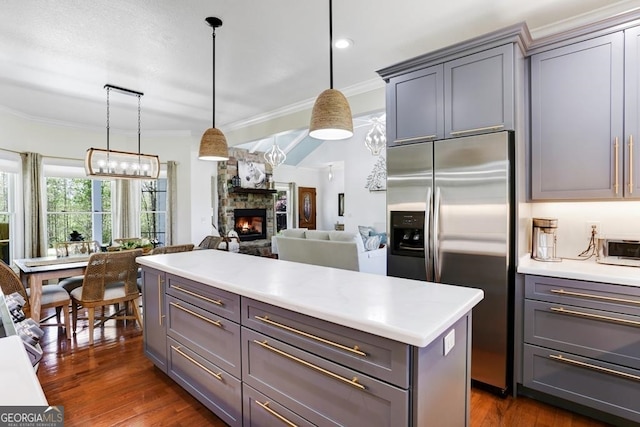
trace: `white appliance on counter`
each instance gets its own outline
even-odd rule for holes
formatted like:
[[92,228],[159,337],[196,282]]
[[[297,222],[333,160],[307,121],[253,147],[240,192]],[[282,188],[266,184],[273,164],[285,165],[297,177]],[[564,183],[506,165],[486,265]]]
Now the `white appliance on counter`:
[[596,260],[599,263],[604,264],[640,267],[640,240],[617,238],[605,238],[599,240],[598,256]]

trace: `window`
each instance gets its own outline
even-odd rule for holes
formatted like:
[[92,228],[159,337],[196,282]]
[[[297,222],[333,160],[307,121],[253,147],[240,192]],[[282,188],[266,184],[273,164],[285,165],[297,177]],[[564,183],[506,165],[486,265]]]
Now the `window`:
[[111,181],[80,178],[46,177],[47,195],[47,215],[48,247],[53,249],[56,243],[68,241],[72,232],[76,231],[82,235],[85,240],[95,240],[106,245],[111,242],[112,221],[111,208]]
[[151,181],[143,181],[141,187],[141,237],[149,239],[150,241],[162,244],[166,244],[166,226],[167,204],[167,178],[162,178]]
[[275,210],[276,232],[289,228],[292,222],[291,215],[292,210],[290,206],[291,201],[289,185],[285,184],[276,183],[275,187],[277,191],[275,201]]

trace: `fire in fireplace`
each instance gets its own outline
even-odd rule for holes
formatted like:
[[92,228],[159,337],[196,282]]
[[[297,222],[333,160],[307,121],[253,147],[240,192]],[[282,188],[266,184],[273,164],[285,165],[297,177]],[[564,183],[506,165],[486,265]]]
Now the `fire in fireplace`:
[[262,239],[266,239],[266,229],[267,225],[266,220],[266,209],[234,209],[234,228],[238,235],[241,241],[248,241]]

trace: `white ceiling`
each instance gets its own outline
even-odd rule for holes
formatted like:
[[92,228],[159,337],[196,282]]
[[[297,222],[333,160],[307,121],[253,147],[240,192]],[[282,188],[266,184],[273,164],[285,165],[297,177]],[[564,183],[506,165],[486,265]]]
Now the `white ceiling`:
[[[212,124],[212,46],[211,29],[203,19],[215,15],[225,22],[216,32],[216,126],[224,131],[278,111],[309,108],[316,96],[329,86],[328,0],[3,0],[0,4],[0,108],[31,119],[87,128],[105,128],[106,92],[102,87],[108,83],[142,92],[142,133],[184,132],[198,136]],[[640,1],[582,0],[335,0],[333,6],[334,38],[349,37],[355,45],[344,51],[334,50],[334,87],[354,93],[382,86],[376,70],[421,54],[525,20],[532,30],[601,8],[608,14],[640,6]],[[111,127],[125,130],[136,129],[135,98],[111,93]]]

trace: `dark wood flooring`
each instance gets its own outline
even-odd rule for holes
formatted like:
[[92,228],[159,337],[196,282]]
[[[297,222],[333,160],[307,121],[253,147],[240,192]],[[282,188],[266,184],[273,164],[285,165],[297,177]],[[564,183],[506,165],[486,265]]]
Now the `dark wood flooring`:
[[[142,331],[134,322],[112,321],[95,331],[95,346],[89,347],[86,323],[79,322],[77,335],[71,341],[64,339],[64,332],[54,327],[46,327],[42,343],[44,354],[37,374],[50,405],[64,405],[65,426],[206,426],[226,426],[216,416],[154,366],[143,354]],[[471,406],[471,427],[513,426],[578,427],[598,427],[606,424],[524,397],[512,398],[500,398],[481,390],[472,389]]]

